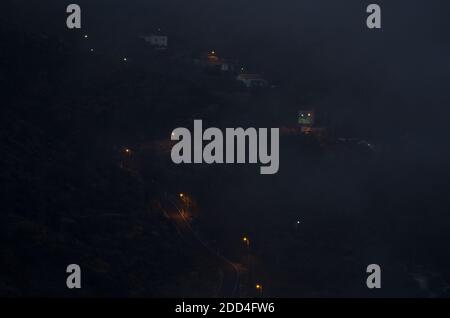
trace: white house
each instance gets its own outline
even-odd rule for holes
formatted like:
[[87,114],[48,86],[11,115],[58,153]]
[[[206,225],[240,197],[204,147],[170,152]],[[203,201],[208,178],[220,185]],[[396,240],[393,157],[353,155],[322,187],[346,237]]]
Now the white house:
[[260,75],[256,74],[239,74],[236,79],[243,84],[248,88],[263,88],[268,86],[268,82]]
[[166,49],[168,46],[168,36],[162,35],[152,35],[148,36],[144,36],[140,37],[143,38],[145,42],[147,42],[152,46],[158,49]]

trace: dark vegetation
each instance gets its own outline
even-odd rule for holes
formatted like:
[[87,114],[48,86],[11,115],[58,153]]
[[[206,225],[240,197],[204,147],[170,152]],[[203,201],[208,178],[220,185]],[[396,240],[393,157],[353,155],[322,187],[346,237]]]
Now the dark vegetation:
[[[206,98],[203,93],[193,94],[188,83],[174,80],[159,69],[139,69],[134,65],[120,65],[108,55],[90,55],[82,48],[34,33],[25,32],[4,23],[1,28],[2,47],[0,59],[1,83],[3,87],[1,118],[1,212],[0,295],[5,296],[202,296],[213,295],[218,273],[193,252],[184,250],[184,243],[158,207],[157,200],[162,189],[138,177],[126,167],[126,157],[123,152],[123,147],[154,135],[168,123],[156,120],[173,111],[170,107],[182,109],[178,104],[184,102],[183,96],[190,91],[189,98],[199,99]],[[65,285],[66,265],[76,262],[84,269],[82,273],[85,284],[80,291],[68,291]]]

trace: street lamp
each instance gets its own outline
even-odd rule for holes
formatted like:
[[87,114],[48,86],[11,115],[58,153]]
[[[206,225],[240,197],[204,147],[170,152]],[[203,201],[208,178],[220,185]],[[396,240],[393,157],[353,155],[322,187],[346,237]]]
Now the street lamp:
[[255,289],[256,287],[257,292],[258,291],[260,296],[262,297],[263,293],[263,286],[260,284],[256,284]]
[[181,192],[179,195],[180,198],[183,198],[184,196],[183,192],[182,194]]
[[247,246],[248,249],[250,245],[250,241],[248,237],[244,236],[242,240],[243,240],[244,244],[248,245]]

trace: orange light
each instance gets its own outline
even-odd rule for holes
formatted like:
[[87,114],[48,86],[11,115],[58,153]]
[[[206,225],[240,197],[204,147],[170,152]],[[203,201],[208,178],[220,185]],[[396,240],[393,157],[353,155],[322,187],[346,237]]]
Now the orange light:
[[183,198],[185,196],[183,195],[185,194],[181,193],[179,194],[180,198]]
[[262,285],[258,284],[256,284],[255,288],[256,286],[256,289],[260,290],[258,289],[262,289]]
[[243,237],[243,241],[246,242],[248,241],[248,238],[247,237]]

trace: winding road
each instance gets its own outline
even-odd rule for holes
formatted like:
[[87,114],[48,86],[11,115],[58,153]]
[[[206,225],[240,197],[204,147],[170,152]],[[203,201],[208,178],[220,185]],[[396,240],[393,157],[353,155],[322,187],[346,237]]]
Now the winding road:
[[185,240],[187,244],[198,252],[203,254],[208,258],[219,268],[223,274],[220,286],[218,290],[217,297],[224,298],[235,297],[239,297],[239,283],[240,277],[239,270],[235,264],[226,258],[217,251],[210,247],[210,245],[202,239],[199,235],[191,226],[189,222],[176,202],[177,200],[168,196],[161,200],[162,209],[173,223],[181,237]]

